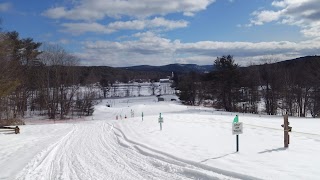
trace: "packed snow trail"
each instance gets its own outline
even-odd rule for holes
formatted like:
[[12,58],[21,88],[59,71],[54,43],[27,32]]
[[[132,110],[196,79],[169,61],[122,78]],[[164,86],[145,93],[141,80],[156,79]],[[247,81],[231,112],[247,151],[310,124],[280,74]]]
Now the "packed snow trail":
[[[317,164],[320,160],[317,153],[320,148],[320,141],[318,131],[319,123],[318,119],[304,118],[289,118],[294,130],[290,135],[292,140],[288,149],[283,149],[283,133],[280,125],[283,121],[283,117],[242,114],[241,119],[245,126],[245,131],[241,136],[241,152],[235,153],[235,139],[231,132],[231,123],[235,115],[227,112],[215,112],[208,108],[199,108],[183,106],[173,102],[157,102],[151,97],[140,98],[114,99],[111,107],[105,106],[111,102],[104,101],[97,105],[93,116],[81,119],[51,122],[47,120],[31,122],[32,125],[21,126],[21,134],[0,134],[0,180],[19,179],[33,180],[40,179],[136,179],[252,179],[318,179],[320,175]],[[160,132],[158,121],[159,113],[163,113],[164,121],[164,129]],[[135,112],[136,117],[116,120],[116,116],[129,117],[131,111]],[[140,115],[145,114],[143,122]]]
[[256,179],[235,173],[231,174],[227,172],[217,172],[213,169],[200,167],[184,161],[180,161],[160,152],[157,152],[145,146],[137,144],[128,140],[120,130],[115,128],[112,124],[107,121],[91,121],[82,123],[75,124],[72,130],[58,141],[36,156],[23,170],[16,179],[36,180],[39,179],[81,179],[85,180],[92,179],[147,179],[235,179]]

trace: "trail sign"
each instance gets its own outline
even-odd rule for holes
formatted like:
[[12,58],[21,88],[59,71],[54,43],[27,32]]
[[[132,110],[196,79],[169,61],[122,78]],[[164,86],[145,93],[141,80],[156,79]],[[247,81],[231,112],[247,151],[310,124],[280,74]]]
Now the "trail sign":
[[242,134],[243,132],[243,126],[242,122],[239,122],[239,118],[238,115],[236,115],[233,121],[232,126],[232,134],[235,135],[236,135],[236,150],[238,153],[239,149],[239,134]]
[[234,135],[238,135],[243,133],[243,123],[241,122],[237,122],[239,123],[232,123],[232,134]]
[[163,123],[163,117],[161,117],[161,112],[158,119],[159,124],[160,123]]
[[160,125],[160,130],[162,130],[163,117],[161,117],[161,113],[160,113],[158,121]]

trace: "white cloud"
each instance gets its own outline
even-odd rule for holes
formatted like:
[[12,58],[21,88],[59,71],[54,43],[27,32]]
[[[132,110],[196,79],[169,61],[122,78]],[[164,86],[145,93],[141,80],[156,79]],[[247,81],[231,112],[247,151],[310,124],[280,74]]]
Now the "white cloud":
[[273,1],[272,4],[272,6],[279,7],[279,8],[283,8],[287,5],[285,1]]
[[67,12],[66,12],[64,7],[56,7],[58,8],[54,8],[47,10],[44,14],[44,15],[54,19],[59,19],[65,17],[67,14]]
[[87,32],[107,33],[111,33],[113,32],[112,30],[107,28],[107,27],[102,25],[98,23],[63,23],[62,26],[66,29],[63,29],[63,31],[73,33],[71,34],[78,35]]
[[301,33],[306,37],[314,38],[316,37],[320,37],[320,4],[319,0],[279,0],[277,1],[273,1],[271,5],[278,9],[276,10],[262,10],[253,12],[252,15],[255,17],[251,21],[251,25],[262,25],[265,23],[272,22],[272,21],[281,23],[289,25],[299,26],[301,29]]
[[280,17],[282,13],[281,11],[269,11],[263,10],[265,11],[256,11],[251,14],[254,16],[255,16],[255,18],[251,20],[251,23],[255,25],[264,25],[262,24],[278,20]]
[[59,44],[69,44],[70,42],[70,40],[66,39],[61,39],[57,42],[59,42]]
[[174,21],[167,20],[163,18],[159,17],[160,18],[154,18],[153,20],[147,21],[148,27],[165,27],[166,29],[170,29],[183,28],[188,26],[188,22],[184,20]]
[[156,15],[165,15],[173,13],[182,13],[189,16],[195,13],[206,9],[209,5],[216,0],[196,0],[198,1],[190,0],[125,0],[81,0],[76,6],[69,9],[62,7],[57,7],[46,10],[43,14],[48,17],[55,19],[59,19],[61,18],[73,20],[84,20],[91,21],[100,20],[106,17],[106,16],[111,17],[129,16],[130,17],[144,18]]
[[12,4],[10,3],[0,3],[0,12],[7,12],[9,9],[10,11],[10,9],[12,6]]
[[285,60],[307,55],[316,55],[320,49],[320,39],[298,42],[300,43],[286,41],[278,42],[260,42],[256,43],[250,42],[229,42],[203,41],[192,43],[183,43],[178,40],[172,40],[161,37],[151,32],[144,33],[138,33],[133,36],[137,39],[122,42],[100,41],[89,41],[83,43],[85,51],[79,55],[87,64],[96,65],[124,66],[145,64],[160,65],[171,63],[185,63],[208,64],[212,64],[216,57],[229,54],[234,55],[236,62],[242,65],[246,65],[250,62],[258,63],[267,56],[271,55],[280,60]]
[[108,25],[108,28],[116,30],[127,29],[137,30],[141,30],[145,28],[146,26],[146,25],[145,21],[138,20],[135,20],[131,21],[119,21],[113,22]]
[[125,29],[141,30],[146,28],[150,29],[151,28],[156,28],[161,27],[167,29],[167,30],[179,28],[183,28],[188,26],[188,22],[184,20],[175,21],[171,20],[167,20],[161,17],[155,17],[154,19],[150,20],[143,20],[123,21],[117,21],[109,24],[107,27],[116,31],[118,30]]
[[65,28],[64,29],[63,31],[72,33],[72,34],[76,35],[88,32],[105,33],[107,34],[115,32],[121,30],[138,30],[159,28],[165,30],[170,30],[178,28],[183,28],[188,26],[188,22],[183,20],[175,21],[171,20],[167,20],[161,17],[156,17],[156,18],[149,20],[145,19],[145,20],[120,21],[113,22],[107,25],[103,25],[98,23],[90,23],[86,22],[82,23],[64,23],[61,25]]
[[195,15],[194,13],[190,12],[184,12],[183,15],[186,16],[190,16],[191,17]]
[[309,37],[319,37],[320,35],[320,22],[314,22],[316,23],[309,26],[306,26],[306,28],[303,28],[301,32],[306,36]]

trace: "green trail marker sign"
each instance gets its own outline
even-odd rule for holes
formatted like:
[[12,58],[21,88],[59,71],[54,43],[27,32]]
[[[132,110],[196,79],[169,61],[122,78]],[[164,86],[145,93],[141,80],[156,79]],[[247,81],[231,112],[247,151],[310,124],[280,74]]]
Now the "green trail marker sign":
[[233,121],[233,123],[238,123],[239,120],[238,115],[236,115]]
[[163,117],[161,117],[161,113],[160,113],[158,121],[160,125],[160,130],[162,130]]
[[239,122],[239,118],[237,114],[233,121],[232,126],[232,134],[235,135],[236,135],[236,150],[238,153],[239,149],[239,134],[242,134],[243,132],[243,123],[241,122]]

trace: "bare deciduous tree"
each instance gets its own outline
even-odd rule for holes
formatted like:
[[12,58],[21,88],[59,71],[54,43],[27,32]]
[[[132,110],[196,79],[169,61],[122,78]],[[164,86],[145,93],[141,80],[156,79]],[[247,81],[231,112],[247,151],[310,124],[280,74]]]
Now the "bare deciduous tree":
[[59,46],[55,45],[46,45],[42,54],[40,57],[41,61],[47,66],[47,71],[46,75],[47,75],[46,85],[47,83],[46,102],[48,111],[48,115],[51,119],[55,119],[58,111],[60,115],[60,119],[62,119],[69,113],[72,103],[74,97],[79,87],[78,85],[75,85],[75,79],[76,73],[73,67],[77,65],[78,61],[75,57],[67,53],[64,49]]

